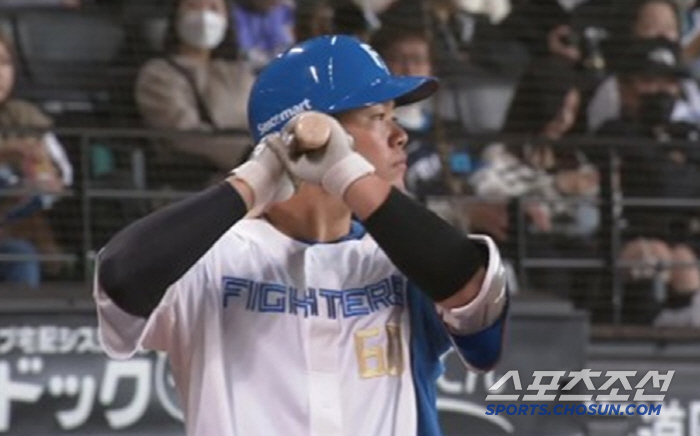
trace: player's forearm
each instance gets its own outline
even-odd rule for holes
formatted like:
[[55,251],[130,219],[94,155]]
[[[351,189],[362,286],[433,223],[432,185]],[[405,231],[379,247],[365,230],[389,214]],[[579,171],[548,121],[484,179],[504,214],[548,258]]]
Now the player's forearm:
[[444,300],[438,303],[445,309],[451,309],[465,306],[474,300],[475,297],[479,294],[486,275],[486,269],[481,266],[476,272],[468,281],[466,284],[451,296]]
[[344,201],[358,218],[363,221],[367,219],[373,213],[386,201],[392,189],[390,184],[376,175],[368,175],[357,180],[349,186],[344,195]]
[[469,303],[477,294],[487,257],[482,247],[473,242],[466,236],[420,204],[414,201],[376,176],[366,176],[353,183],[346,191],[344,199],[353,212],[364,222],[367,229],[396,266],[431,297],[435,302],[442,302],[450,307]]
[[98,279],[101,287],[121,309],[136,316],[147,317],[155,309],[168,287],[177,280],[203,256],[209,249],[232,225],[246,214],[252,195],[245,183],[232,180],[207,189],[184,200],[161,209],[156,212],[133,223],[114,236],[100,253]]

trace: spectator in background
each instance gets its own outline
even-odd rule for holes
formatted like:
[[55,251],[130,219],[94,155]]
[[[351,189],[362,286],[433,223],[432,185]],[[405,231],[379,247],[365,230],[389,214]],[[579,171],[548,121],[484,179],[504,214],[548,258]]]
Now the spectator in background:
[[669,126],[687,125],[684,121],[674,122],[673,115],[678,100],[682,99],[683,82],[688,76],[688,70],[682,62],[679,44],[663,38],[631,40],[624,54],[620,59],[617,74],[617,80],[621,102],[620,113],[616,119],[609,120],[599,129],[598,134],[609,134],[617,136],[654,137],[661,126],[664,130]]
[[680,6],[682,21],[682,32],[681,42],[683,49],[684,58],[689,65],[694,77],[699,77],[700,63],[700,9],[696,0],[680,1]]
[[[622,146],[618,147],[620,189],[625,198],[645,197],[650,198],[700,199],[700,151],[695,143],[700,139],[700,132],[695,124],[673,121],[672,114],[682,94],[682,84],[688,73],[681,61],[680,47],[662,38],[658,39],[638,40],[627,48],[627,53],[620,62],[627,67],[618,74],[622,105],[620,118],[606,122],[597,133],[602,136],[618,136],[627,140],[644,139],[649,140],[637,146]],[[626,242],[621,250],[621,261],[634,264],[627,270],[625,321],[649,324],[663,308],[677,308],[690,305],[692,295],[700,289],[700,270],[696,264],[698,260],[700,211],[689,208],[674,208],[666,206],[657,208],[625,208],[623,215],[627,224],[624,233]],[[671,139],[692,141],[689,147],[674,148],[654,145]]]
[[294,8],[292,4],[284,0],[237,0],[234,4],[231,15],[238,38],[238,46],[242,56],[257,70],[263,67],[275,56],[291,46],[294,41]]
[[[457,205],[450,203],[442,207],[438,200],[429,198],[452,195],[470,195],[468,176],[472,169],[470,151],[462,144],[466,135],[457,124],[451,125],[433,115],[432,101],[427,101],[395,108],[396,121],[408,132],[406,186],[412,194],[449,220],[469,231],[488,233],[500,241],[507,236],[507,212],[505,204],[479,201],[467,202]],[[393,75],[431,75],[433,71],[429,44],[423,30],[401,27],[384,26],[372,36],[371,44],[386,62]]]
[[618,0],[618,5],[612,12],[615,17],[615,21],[611,23],[611,38],[609,42],[611,54],[619,54],[625,50],[625,45],[631,38],[652,38],[663,37],[669,40],[678,41],[680,37],[679,9],[676,0]]
[[25,240],[12,238],[0,237],[0,255],[27,256],[28,259],[10,261],[6,260],[0,261],[0,282],[5,283],[10,283],[31,288],[37,288],[41,280],[41,273],[39,261],[30,259],[37,255],[36,249],[32,244]]
[[423,24],[423,18],[420,14],[421,9],[419,3],[407,1],[385,0],[301,0],[297,2],[294,34],[298,41],[325,34],[332,34],[351,35],[366,43],[370,43],[373,33],[382,27],[385,19],[390,29],[399,30],[410,28],[414,28]]
[[468,59],[468,50],[474,34],[475,21],[471,14],[463,12],[455,0],[434,0],[429,2],[420,2],[402,1],[392,2],[388,7],[379,17],[384,24],[395,28],[430,24],[434,40],[432,46],[434,58],[439,62],[434,66],[443,68],[442,64],[454,61],[461,63]]
[[[246,62],[236,59],[236,49],[228,5],[224,0],[180,0],[173,3],[166,36],[164,56],[150,60],[140,70],[135,87],[136,99],[141,114],[146,125],[153,128],[203,132],[213,134],[226,129],[247,129],[246,111],[248,95],[255,77]],[[157,182],[184,188],[200,186],[205,183],[218,171],[229,171],[246,157],[250,149],[247,135],[203,135],[199,136],[186,136],[157,143],[154,157]]]
[[351,35],[356,37],[364,42],[369,42],[372,34],[379,24],[370,22],[365,12],[357,3],[352,0],[337,0],[333,8],[332,33],[338,34]]
[[539,2],[529,1],[524,1],[514,4],[513,9],[501,24],[510,36],[522,42],[528,49],[532,57],[543,57],[551,55],[555,55],[573,63],[580,59],[581,54],[577,47],[568,42],[573,35],[573,30],[570,24],[571,18],[569,12],[556,0],[544,0]]
[[[408,164],[406,183],[409,190],[420,199],[424,201],[428,195],[446,195],[452,193],[451,189],[445,185],[440,154],[436,145],[437,139],[435,135],[435,119],[432,112],[433,102],[429,99],[415,104],[402,106],[395,109],[396,121],[409,133],[409,142],[407,146]],[[393,75],[416,75],[429,76],[433,74],[430,46],[422,30],[391,26],[380,29],[372,38],[371,45],[385,61]]]
[[327,34],[337,34],[354,36],[364,42],[369,42],[372,34],[376,29],[373,24],[369,21],[364,9],[353,0],[303,0],[297,3],[294,33],[298,42],[317,36]]
[[[511,199],[524,198],[523,211],[528,219],[525,235],[527,255],[531,257],[560,258],[578,258],[595,256],[596,248],[592,237],[598,229],[599,213],[595,203],[599,186],[597,170],[588,160],[583,150],[558,144],[566,135],[570,134],[580,111],[580,95],[578,76],[570,64],[558,57],[548,57],[533,63],[518,84],[504,125],[504,133],[515,135],[514,143],[507,145],[500,143],[489,145],[483,152],[480,167],[471,177],[476,193],[481,196]],[[589,273],[579,276],[574,272],[561,269],[550,269],[531,276],[531,285],[548,292],[571,291],[581,305],[591,283]],[[503,251],[513,256],[512,238]]]
[[532,58],[555,56],[572,64],[595,70],[605,68],[600,63],[598,45],[606,38],[602,32],[603,24],[601,19],[607,10],[606,0],[570,1],[546,0],[526,0],[514,3],[512,11],[500,24],[505,34],[522,42],[527,48]]
[[[36,209],[34,205],[27,207],[26,201],[19,200],[19,207],[6,201],[2,211],[2,218],[0,218],[0,255],[9,256],[29,256],[29,259],[11,261],[7,260],[0,260],[0,282],[18,284],[32,288],[36,288],[40,283],[41,274],[40,263],[35,259],[30,259],[38,254],[35,246],[25,239],[20,239],[7,234],[6,226],[13,221],[19,211],[21,215],[26,211],[34,212]],[[10,162],[21,161],[26,153],[26,148],[17,146],[20,144],[16,143],[4,144],[0,149],[0,190],[14,187],[19,185],[19,178],[10,166]],[[5,76],[4,68],[0,67],[0,83]]]
[[[7,39],[0,34],[0,133],[0,188],[14,188],[26,193],[16,198],[8,197],[0,201],[0,253],[30,255],[37,252],[41,254],[59,254],[60,250],[45,211],[49,209],[66,187],[72,183],[73,171],[64,149],[54,134],[50,132],[53,122],[33,104],[10,97],[15,81],[15,60],[14,51]],[[39,284],[39,264],[32,260],[14,262],[0,266],[0,279],[19,281],[34,287]],[[52,263],[45,266],[47,272],[56,273],[58,264]]]
[[294,37],[296,41],[300,42],[313,37],[333,33],[333,24],[334,12],[329,0],[298,0],[295,10],[294,27]]
[[[540,233],[554,233],[579,237],[588,237],[597,230],[597,209],[590,204],[598,190],[598,179],[596,170],[589,162],[583,150],[556,145],[566,136],[571,133],[580,112],[581,93],[576,72],[565,62],[555,57],[541,59],[531,65],[518,84],[506,118],[503,133],[522,137],[524,141],[509,147],[497,143],[488,147],[484,151],[484,166],[472,179],[478,192],[484,195],[505,195],[509,197],[518,197],[532,195],[544,197],[551,202],[547,204],[535,204],[528,211],[534,227]],[[578,197],[582,202],[578,204],[567,201],[565,197]]]
[[[624,56],[633,39],[651,39],[661,37],[677,43],[680,38],[680,23],[678,17],[679,11],[676,3],[672,0],[628,0],[621,3],[615,14],[617,27],[611,27],[611,31],[616,29],[605,48],[610,68],[614,72],[623,68]],[[607,121],[620,118],[623,98],[617,76],[613,74],[602,82],[594,92],[587,107],[587,124],[589,132],[595,132]],[[687,78],[681,81],[683,97],[678,100],[672,114],[672,120],[700,123],[700,89],[694,80]]]
[[[525,71],[529,64],[541,58],[555,57],[568,63],[580,72],[579,89],[582,101],[587,101],[594,90],[605,76],[608,67],[603,50],[603,45],[609,36],[606,26],[611,8],[612,0],[578,0],[570,1],[548,0],[526,0],[514,3],[512,13],[500,23],[500,31],[505,37],[517,40],[528,50],[530,60],[525,62]],[[508,72],[514,68],[505,64]],[[515,69],[519,67],[516,60]]]
[[[399,3],[403,3],[407,4],[414,3],[410,0],[350,0],[353,2],[361,9],[366,21],[368,24],[371,31],[377,31],[383,24],[383,16],[391,11],[392,7]],[[346,0],[334,0],[341,4]]]

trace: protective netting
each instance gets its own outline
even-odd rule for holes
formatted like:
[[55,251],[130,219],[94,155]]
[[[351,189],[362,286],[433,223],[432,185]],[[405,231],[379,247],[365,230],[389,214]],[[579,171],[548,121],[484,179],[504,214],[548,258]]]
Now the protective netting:
[[700,271],[696,254],[700,248],[700,154],[697,150],[700,118],[700,89],[695,79],[700,53],[699,22],[695,2],[664,0],[521,1],[517,0],[240,1],[229,4],[221,0],[182,2],[159,0],[0,0],[0,130],[0,177],[3,211],[0,233],[0,280],[36,285],[89,282],[94,255],[115,231],[133,220],[214,181],[246,157],[250,149],[245,112],[247,92],[258,70],[293,42],[325,33],[351,33],[372,44],[395,74],[433,74],[441,78],[441,90],[429,101],[397,110],[397,121],[409,132],[407,185],[413,194],[466,231],[488,233],[498,241],[511,268],[513,292],[543,294],[572,301],[600,323],[694,326],[700,322]]

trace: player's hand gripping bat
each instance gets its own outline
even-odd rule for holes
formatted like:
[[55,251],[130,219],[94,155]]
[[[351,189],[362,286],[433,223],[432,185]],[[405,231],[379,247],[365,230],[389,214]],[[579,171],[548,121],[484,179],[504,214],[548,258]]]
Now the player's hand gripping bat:
[[367,160],[354,150],[353,138],[348,134],[338,120],[327,114],[309,111],[297,115],[289,121],[283,130],[284,142],[270,144],[284,164],[288,172],[292,174],[295,179],[322,186],[327,192],[341,197],[351,183],[364,175],[374,172],[374,167]]
[[294,144],[294,152],[301,154],[306,151],[316,150],[326,146],[330,139],[332,118],[325,114],[317,112],[305,112],[297,116],[297,117],[291,129],[290,135],[292,136]]

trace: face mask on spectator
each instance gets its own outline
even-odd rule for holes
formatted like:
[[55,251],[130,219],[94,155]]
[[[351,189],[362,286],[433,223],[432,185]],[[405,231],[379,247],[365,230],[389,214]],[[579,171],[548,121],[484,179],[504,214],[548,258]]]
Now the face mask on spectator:
[[186,12],[181,15],[177,24],[178,33],[181,39],[189,45],[203,49],[212,49],[219,45],[224,38],[227,27],[227,21],[225,17],[218,13],[206,10],[200,11],[190,11]]
[[639,110],[640,122],[649,126],[655,126],[668,123],[674,108],[676,101],[676,97],[670,93],[666,92],[659,92],[655,93],[643,94],[640,99],[640,108]]

